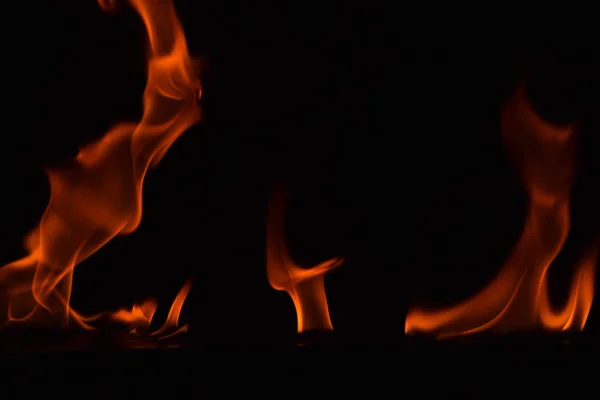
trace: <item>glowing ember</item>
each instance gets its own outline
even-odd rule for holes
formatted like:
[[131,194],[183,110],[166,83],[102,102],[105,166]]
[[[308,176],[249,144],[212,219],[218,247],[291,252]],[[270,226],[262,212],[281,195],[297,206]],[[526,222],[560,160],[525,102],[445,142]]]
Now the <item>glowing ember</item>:
[[419,332],[434,334],[444,337],[468,334],[488,330],[501,332],[529,330],[539,328],[552,331],[583,330],[593,301],[595,267],[598,254],[598,244],[594,245],[581,261],[573,278],[568,299],[560,311],[552,308],[548,293],[548,269],[564,245],[570,228],[569,208],[571,187],[575,171],[576,149],[574,138],[575,124],[564,127],[555,127],[542,120],[527,101],[524,88],[520,87],[505,107],[501,121],[504,140],[519,165],[529,196],[529,207],[522,235],[504,266],[492,282],[478,294],[463,303],[445,310],[427,311],[412,309],[407,315],[405,329],[407,334]]
[[313,330],[332,330],[324,283],[324,277],[327,272],[339,266],[343,262],[343,258],[336,258],[325,261],[311,268],[303,268],[295,264],[288,251],[286,243],[284,225],[287,194],[283,189],[278,188],[273,191],[267,217],[266,251],[267,255],[267,275],[269,283],[274,289],[286,291],[293,300],[297,315],[297,326],[298,332]]
[[[148,34],[150,47],[147,82],[143,97],[144,113],[139,124],[122,123],[109,130],[100,140],[81,149],[72,168],[47,171],[51,190],[50,200],[38,226],[26,238],[27,256],[0,268],[0,325],[17,322],[44,323],[49,317],[63,326],[76,325],[86,329],[94,329],[89,323],[104,317],[128,325],[134,333],[149,327],[157,305],[152,301],[145,301],[131,309],[85,317],[74,311],[69,304],[75,266],[94,253],[115,236],[129,234],[137,229],[142,215],[142,187],[147,168],[156,166],[174,141],[188,128],[200,120],[198,100],[201,87],[197,75],[197,63],[190,58],[183,30],[170,0],[130,0],[129,2],[142,18]],[[164,326],[153,334],[162,337],[177,330],[179,315],[192,282],[187,282],[176,297]],[[114,1],[99,0],[102,9],[112,9]]]

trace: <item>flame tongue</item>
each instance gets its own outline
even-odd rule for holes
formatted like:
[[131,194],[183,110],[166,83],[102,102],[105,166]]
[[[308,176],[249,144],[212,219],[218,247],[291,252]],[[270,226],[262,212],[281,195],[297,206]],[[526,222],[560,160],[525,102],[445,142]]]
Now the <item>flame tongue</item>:
[[113,313],[110,317],[114,320],[123,323],[132,328],[132,332],[138,332],[139,329],[146,329],[149,327],[158,305],[156,301],[152,300],[146,300],[140,304],[136,304],[129,310],[122,309]]
[[[143,97],[144,113],[139,124],[119,124],[106,133],[100,140],[81,149],[75,160],[74,166],[68,169],[48,171],[51,190],[50,200],[38,226],[26,239],[29,256],[0,268],[0,286],[4,308],[4,322],[41,320],[48,312],[63,324],[74,323],[86,328],[92,328],[88,323],[101,317],[82,317],[71,309],[69,305],[74,268],[115,236],[133,232],[140,223],[142,212],[142,185],[148,167],[156,165],[174,141],[189,127],[199,121],[200,113],[197,100],[200,87],[195,63],[189,56],[185,36],[172,2],[168,0],[129,0],[141,17],[147,29],[150,46],[148,65],[148,78]],[[145,302],[129,311],[121,310],[113,314],[113,319],[138,327],[149,325],[156,307],[154,302]],[[180,310],[190,285],[186,283],[184,293],[178,297],[174,308]],[[114,1],[99,0],[100,7],[107,9],[114,5]],[[169,316],[168,325],[176,325],[179,311]]]
[[569,206],[571,186],[575,170],[575,145],[573,139],[574,125],[558,128],[550,125],[538,117],[527,100],[522,86],[508,103],[502,115],[502,132],[508,147],[522,171],[522,177],[528,190],[530,203],[522,235],[504,266],[492,282],[477,295],[463,303],[445,310],[434,311],[410,310],[406,319],[406,332],[437,332],[439,336],[454,336],[487,330],[510,331],[538,328],[553,330],[583,329],[592,303],[595,262],[598,251],[597,246],[585,256],[574,277],[568,300],[561,310],[553,310],[548,294],[548,269],[562,248],[570,229]]
[[278,187],[272,194],[267,217],[267,235],[266,239],[267,265],[267,275],[269,283],[274,289],[286,291],[293,300],[297,315],[297,326],[298,332],[313,330],[332,330],[324,283],[324,275],[341,264],[344,259],[338,258],[327,260],[309,269],[305,269],[295,264],[290,255],[286,245],[284,229],[285,211],[285,204],[287,200],[287,193]]

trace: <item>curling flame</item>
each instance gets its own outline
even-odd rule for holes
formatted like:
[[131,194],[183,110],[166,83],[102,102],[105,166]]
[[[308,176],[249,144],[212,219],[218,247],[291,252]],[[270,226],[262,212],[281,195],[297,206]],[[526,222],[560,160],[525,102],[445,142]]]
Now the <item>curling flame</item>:
[[267,257],[267,276],[270,284],[274,289],[286,291],[292,299],[297,312],[297,332],[312,330],[332,330],[333,328],[330,318],[324,283],[324,277],[327,272],[339,266],[343,262],[343,258],[336,258],[325,261],[309,269],[303,268],[295,264],[290,255],[286,243],[284,225],[287,194],[282,188],[276,188],[272,194],[267,217],[266,251]]
[[[5,303],[0,315],[0,324],[17,321],[40,321],[49,315],[64,325],[75,323],[83,328],[92,329],[88,322],[98,319],[101,315],[84,318],[69,307],[74,268],[115,236],[132,233],[138,227],[142,214],[142,186],[148,166],[156,166],[173,142],[188,128],[200,119],[198,100],[201,87],[197,75],[197,63],[190,58],[183,30],[171,0],[130,0],[129,2],[141,17],[148,33],[150,47],[147,82],[143,97],[144,113],[139,124],[122,123],[109,130],[100,140],[82,148],[71,167],[67,169],[47,171],[51,190],[50,200],[38,226],[26,239],[27,256],[0,268],[0,298]],[[134,329],[149,325],[156,308],[156,303],[147,301],[129,311],[121,310],[112,315],[112,319],[131,324]],[[161,328],[160,334],[166,333],[167,326],[176,327],[180,310],[191,283],[187,283],[174,304],[165,327]],[[110,9],[115,5],[115,1],[99,0],[102,9]]]
[[144,301],[140,304],[135,304],[131,310],[122,309],[115,312],[109,316],[114,320],[123,323],[132,328],[132,332],[138,332],[138,329],[147,329],[150,325],[158,305],[156,301],[150,299]]
[[[188,281],[180,290],[175,299],[172,305],[166,320],[163,326],[156,331],[152,333],[152,336],[157,336],[165,338],[172,336],[178,333],[187,331],[188,325],[178,328],[178,323],[182,307],[190,291],[192,282]],[[166,335],[169,331],[174,329],[175,327],[176,331],[170,334]]]
[[598,246],[594,245],[582,260],[574,276],[567,301],[560,310],[553,309],[548,293],[548,269],[564,245],[570,228],[569,206],[571,186],[575,172],[575,143],[573,139],[574,125],[561,128],[554,127],[541,119],[531,107],[526,98],[525,91],[521,86],[507,104],[502,115],[502,131],[505,142],[519,164],[529,195],[529,209],[522,234],[506,263],[492,282],[478,294],[463,303],[445,310],[427,311],[412,309],[407,315],[405,329],[407,334],[422,332],[444,337],[469,334],[486,330],[505,331],[527,330],[538,328],[555,331],[582,330],[588,316],[593,300],[595,266],[598,255]]

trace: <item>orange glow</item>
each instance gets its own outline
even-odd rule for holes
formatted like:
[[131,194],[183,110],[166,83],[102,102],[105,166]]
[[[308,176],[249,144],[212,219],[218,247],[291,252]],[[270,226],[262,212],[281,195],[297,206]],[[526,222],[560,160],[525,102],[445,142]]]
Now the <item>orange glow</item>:
[[[180,328],[178,327],[181,310],[190,291],[192,282],[188,281],[181,289],[173,302],[164,325],[156,331],[152,333],[152,336],[156,336],[165,338],[181,332],[186,332],[188,328],[187,324]],[[176,330],[170,334],[167,332]]]
[[267,277],[270,284],[274,289],[286,291],[292,299],[296,310],[297,318],[297,328],[298,332],[313,330],[332,330],[333,328],[330,318],[325,289],[324,278],[326,273],[342,264],[343,258],[334,258],[323,262],[311,268],[304,268],[296,264],[289,253],[286,242],[284,225],[285,217],[285,208],[287,200],[287,194],[282,188],[277,188],[272,193],[267,216],[266,233]]
[[504,108],[501,119],[502,134],[507,146],[521,170],[523,179],[529,194],[529,207],[522,234],[507,261],[498,274],[485,289],[463,303],[444,310],[410,310],[406,318],[405,333],[410,334],[419,332],[444,337],[462,335],[489,330],[500,332],[539,329],[555,331],[582,330],[588,316],[593,300],[595,268],[598,255],[598,246],[594,245],[581,261],[574,275],[568,298],[562,308],[557,310],[552,307],[548,292],[548,269],[563,247],[570,228],[569,208],[571,187],[575,173],[576,147],[574,139],[575,124],[565,127],[555,127],[544,121],[538,116],[527,101],[524,88],[520,87]]
[[[115,236],[131,233],[137,229],[142,215],[142,188],[145,175],[150,166],[155,167],[171,145],[183,132],[201,119],[198,98],[202,90],[197,75],[198,65],[189,55],[183,31],[171,0],[130,0],[129,2],[141,17],[148,33],[150,47],[147,71],[147,82],[143,96],[144,113],[139,123],[121,123],[112,128],[99,140],[82,148],[70,169],[47,170],[51,191],[50,200],[38,226],[25,239],[28,256],[0,268],[0,325],[17,322],[41,323],[50,320],[67,327],[74,324],[86,329],[94,329],[89,323],[103,317],[105,313],[88,317],[79,316],[69,305],[75,267],[94,253]],[[155,301],[145,301],[129,310],[120,310],[111,314],[111,319],[127,324],[134,331],[148,327],[156,309]],[[191,284],[187,282],[176,299],[166,323],[156,334],[161,336],[177,326],[180,311]],[[99,0],[99,5],[106,10],[114,7],[114,1]]]

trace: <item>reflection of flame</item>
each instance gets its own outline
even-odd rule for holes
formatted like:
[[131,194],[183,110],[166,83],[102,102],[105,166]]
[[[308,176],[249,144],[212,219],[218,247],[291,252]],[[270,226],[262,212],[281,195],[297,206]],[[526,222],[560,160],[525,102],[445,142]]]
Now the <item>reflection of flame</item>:
[[[74,268],[115,236],[131,233],[139,226],[142,213],[142,188],[144,177],[149,166],[156,166],[170,146],[185,130],[199,120],[200,112],[197,100],[200,90],[196,63],[190,59],[183,31],[171,0],[129,0],[142,19],[148,33],[150,47],[147,84],[143,95],[144,111],[141,121],[137,124],[120,123],[106,133],[100,140],[81,149],[71,168],[47,171],[51,189],[50,200],[38,226],[26,239],[28,256],[0,268],[0,288],[7,304],[6,317],[0,324],[6,322],[40,320],[49,313],[64,325],[73,322],[86,329],[92,329],[88,322],[98,319],[100,315],[83,318],[69,307]],[[122,310],[112,314],[112,319],[131,324],[132,328],[148,327],[157,306],[153,301],[146,301],[129,311]],[[158,331],[163,336],[171,326],[176,328],[180,311],[190,287],[189,281],[182,289],[173,305],[165,326]],[[98,0],[103,9],[114,7],[114,1]]]
[[292,299],[296,308],[298,332],[313,330],[332,330],[324,283],[324,277],[327,272],[339,266],[343,262],[343,258],[336,258],[325,261],[309,269],[303,268],[295,264],[290,255],[286,243],[284,226],[285,214],[285,204],[287,200],[287,193],[278,187],[272,194],[267,217],[267,234],[266,238],[267,266],[267,275],[269,283],[274,289],[286,291]]
[[522,176],[528,190],[530,202],[523,233],[504,266],[494,280],[477,295],[463,303],[445,310],[433,311],[410,310],[406,318],[405,333],[425,332],[436,333],[441,337],[468,334],[486,330],[509,331],[537,328],[560,331],[575,329],[582,331],[592,304],[594,285],[595,264],[598,254],[598,246],[594,246],[582,260],[574,276],[567,301],[561,310],[553,309],[548,293],[548,269],[564,244],[570,228],[569,207],[570,192],[575,166],[575,144],[573,140],[574,125],[558,128],[543,121],[526,101],[525,90],[521,86],[507,105],[502,115],[502,133],[509,149],[513,153],[522,171]]

